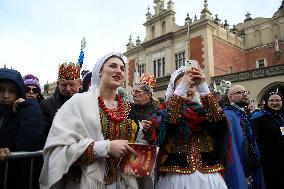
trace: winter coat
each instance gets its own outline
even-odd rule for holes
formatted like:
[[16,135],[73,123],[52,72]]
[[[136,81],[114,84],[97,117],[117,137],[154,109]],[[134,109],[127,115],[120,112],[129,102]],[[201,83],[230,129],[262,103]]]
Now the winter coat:
[[[33,99],[28,99],[19,104],[18,112],[13,114],[12,105],[0,104],[0,148],[9,148],[11,152],[24,151],[31,151],[42,150],[44,143],[44,131],[43,120],[41,110],[39,105],[37,101]],[[28,183],[29,179],[28,175],[29,171],[30,161],[23,159],[16,159],[14,160],[9,160],[8,179],[7,188],[28,188]],[[17,98],[21,98],[25,99],[25,89],[23,80],[21,74],[15,70],[5,68],[0,70],[0,81],[7,80],[11,81],[15,83],[18,89],[18,93]],[[0,162],[0,180],[1,188],[3,185],[3,178],[4,162]]]
[[284,136],[281,131],[284,126],[284,112],[275,112],[267,110],[262,110],[264,111],[253,113],[252,120],[255,132],[257,137],[257,141],[259,148],[261,156],[261,160],[264,172],[265,183],[267,189],[277,188],[279,186],[283,186],[284,182]]
[[45,137],[47,137],[51,126],[56,113],[60,108],[66,101],[66,99],[61,98],[61,96],[57,93],[53,95],[53,96],[42,101],[40,105],[43,114],[43,118],[45,130]]

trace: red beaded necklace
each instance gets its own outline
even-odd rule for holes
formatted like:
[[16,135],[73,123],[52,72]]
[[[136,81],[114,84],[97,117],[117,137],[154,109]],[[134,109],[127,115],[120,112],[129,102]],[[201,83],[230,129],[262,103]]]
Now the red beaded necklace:
[[114,113],[108,108],[106,106],[102,97],[100,96],[99,95],[98,100],[99,104],[103,111],[103,112],[107,114],[107,117],[111,120],[109,121],[116,122],[120,122],[124,120],[125,116],[124,108],[123,105],[123,101],[121,97],[120,96],[116,96],[116,97],[118,104],[118,112],[121,114],[119,115],[112,114]]

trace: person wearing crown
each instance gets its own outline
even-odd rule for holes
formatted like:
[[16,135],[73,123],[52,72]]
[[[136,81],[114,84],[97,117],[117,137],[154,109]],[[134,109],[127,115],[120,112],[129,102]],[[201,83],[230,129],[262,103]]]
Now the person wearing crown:
[[48,134],[53,120],[56,113],[61,106],[75,94],[79,92],[82,84],[82,82],[80,78],[80,66],[71,62],[69,64],[65,63],[61,64],[59,68],[57,84],[56,90],[52,97],[46,99],[42,101],[41,106],[42,111],[44,120],[46,138]]
[[[134,104],[134,108],[138,119],[145,127],[150,126],[150,122],[152,118],[157,112],[159,108],[159,103],[154,100],[153,99],[153,88],[155,85],[156,81],[153,75],[149,74],[143,73],[140,78],[138,83],[135,83],[132,92]],[[151,140],[148,138],[146,133],[144,133],[147,141]]]
[[205,82],[205,76],[200,68],[189,68],[182,66],[172,74],[166,93],[166,108],[158,112],[156,117],[152,118],[151,129],[153,134],[152,139],[160,148],[157,161],[158,179],[156,187],[158,189],[226,189],[227,187],[224,180],[219,172],[224,171],[224,168],[222,164],[225,159],[225,135],[227,131],[227,127],[222,113],[217,106],[216,100],[209,90],[208,86]]
[[252,114],[252,121],[254,130],[256,134],[256,138],[258,145],[261,157],[261,162],[263,167],[263,171],[266,189],[280,188],[278,187],[284,185],[284,172],[283,174],[284,166],[284,114],[283,99],[283,95],[277,91],[268,94],[265,98],[265,102],[263,110]]
[[[159,108],[159,106],[158,102],[154,101],[153,98],[153,88],[155,85],[156,81],[153,75],[145,73],[143,73],[140,78],[138,83],[135,83],[133,89],[132,93],[133,97],[133,107],[136,113],[136,115],[138,119],[145,128],[150,127],[151,121],[153,116],[155,116]],[[149,189],[154,188],[154,182],[153,178],[149,177],[143,177],[145,178],[141,178],[137,179],[138,183],[140,189]],[[151,140],[151,132],[147,129],[143,129],[144,139],[148,142],[152,141]]]
[[111,52],[101,57],[94,66],[92,74],[92,84],[89,91],[82,93],[76,94],[61,107],[56,114],[53,122],[43,151],[44,163],[40,179],[41,189],[54,188],[114,189],[121,188],[138,189],[137,183],[134,171],[130,169],[124,170],[118,169],[120,157],[131,153],[136,154],[135,150],[130,147],[129,143],[135,143],[142,136],[138,121],[129,101],[116,94],[118,87],[122,86],[125,76],[125,64],[123,54],[115,52]]

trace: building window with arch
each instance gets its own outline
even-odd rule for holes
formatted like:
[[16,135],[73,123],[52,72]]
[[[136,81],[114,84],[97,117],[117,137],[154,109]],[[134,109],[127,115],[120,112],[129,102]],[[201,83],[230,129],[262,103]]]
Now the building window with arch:
[[161,77],[165,75],[165,59],[166,58],[163,57],[153,60],[153,67],[154,77],[156,78]]
[[138,68],[139,77],[142,77],[140,76],[144,73],[146,73],[146,64],[140,64],[139,63]]
[[166,32],[166,24],[164,20],[162,23],[162,34],[163,36]]
[[257,69],[267,67],[267,63],[266,59],[259,59],[257,60],[256,61],[256,67]]
[[176,69],[180,68],[181,66],[185,66],[185,52],[183,52],[175,54],[175,61]]

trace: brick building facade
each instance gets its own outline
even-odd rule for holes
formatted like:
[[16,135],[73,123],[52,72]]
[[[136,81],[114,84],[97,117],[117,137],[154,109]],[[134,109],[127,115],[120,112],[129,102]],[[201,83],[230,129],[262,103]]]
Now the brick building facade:
[[230,28],[226,20],[223,24],[217,16],[213,18],[208,5],[207,0],[204,0],[204,7],[198,20],[196,16],[193,20],[187,15],[184,26],[178,26],[175,22],[174,2],[169,0],[165,9],[164,0],[154,0],[155,12],[153,15],[148,11],[144,25],[146,28],[146,35],[142,43],[138,37],[134,45],[131,36],[125,54],[128,60],[126,85],[129,91],[137,79],[144,72],[151,73],[157,78],[157,84],[154,90],[154,95],[158,97],[163,97],[172,72],[182,65],[185,65],[186,60],[191,59],[196,59],[204,72],[208,83],[216,82],[218,84],[223,78],[231,81],[235,84],[241,84],[252,90],[251,97],[254,100],[260,101],[266,93],[277,88],[283,90],[284,84],[284,0],[271,18],[254,18],[248,13],[243,23],[236,24]]

